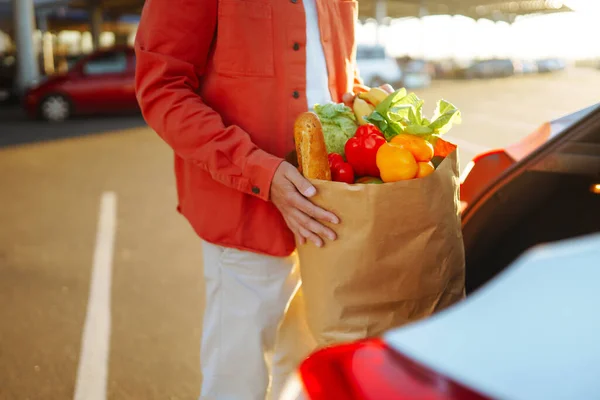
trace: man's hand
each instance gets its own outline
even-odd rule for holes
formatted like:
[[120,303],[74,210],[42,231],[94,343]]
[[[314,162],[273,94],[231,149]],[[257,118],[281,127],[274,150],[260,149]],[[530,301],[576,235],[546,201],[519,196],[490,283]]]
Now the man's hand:
[[300,174],[298,170],[289,163],[284,161],[280,165],[276,171],[271,184],[270,195],[271,200],[282,214],[288,226],[296,237],[298,243],[303,244],[309,240],[319,247],[324,245],[324,238],[335,240],[336,236],[335,232],[317,221],[326,221],[335,224],[339,223],[338,217],[331,213],[320,208],[307,199],[315,195],[317,191],[312,184]]
[[[342,100],[346,106],[352,108],[354,100],[356,96],[354,93],[347,93],[343,95]],[[388,84],[386,84],[379,87],[388,93],[391,94],[395,91],[394,90],[392,86]]]

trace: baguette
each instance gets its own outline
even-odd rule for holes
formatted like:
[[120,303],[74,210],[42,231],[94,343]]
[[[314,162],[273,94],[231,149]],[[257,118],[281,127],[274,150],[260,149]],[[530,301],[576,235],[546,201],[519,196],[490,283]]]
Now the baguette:
[[308,179],[331,180],[331,173],[329,165],[328,156],[323,134],[322,126],[318,117],[315,113],[309,112],[304,112],[296,119],[294,127],[294,136],[298,161],[299,171]]

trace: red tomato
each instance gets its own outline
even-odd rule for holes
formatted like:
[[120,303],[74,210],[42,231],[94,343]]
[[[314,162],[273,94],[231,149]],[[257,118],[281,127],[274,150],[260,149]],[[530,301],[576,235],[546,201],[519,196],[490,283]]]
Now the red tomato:
[[340,154],[336,153],[331,153],[328,155],[328,159],[330,167],[332,170],[337,167],[338,164],[343,163],[345,162],[343,158]]
[[343,157],[339,154],[335,153],[328,154],[328,159],[333,181],[341,182],[345,182],[350,184],[354,183],[354,172],[352,166],[348,163],[344,161]]
[[332,181],[343,182],[350,184],[354,184],[354,172],[352,166],[348,163],[341,163],[336,169],[332,169]]

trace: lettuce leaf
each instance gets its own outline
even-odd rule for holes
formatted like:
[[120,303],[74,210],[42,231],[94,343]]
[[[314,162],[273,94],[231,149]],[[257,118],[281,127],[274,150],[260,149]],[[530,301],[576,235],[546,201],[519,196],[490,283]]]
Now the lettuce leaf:
[[365,119],[374,124],[381,130],[388,141],[398,134],[405,132],[409,126],[413,126],[420,125],[423,120],[422,109],[424,101],[413,93],[407,93],[406,89],[402,88],[391,94],[375,108],[375,112]]
[[366,121],[373,124],[378,127],[381,132],[385,132],[386,131],[388,127],[388,123],[385,117],[380,114],[376,111],[373,112],[373,113],[366,117],[365,118]]
[[314,105],[314,111],[318,116],[323,127],[323,132],[328,153],[337,153],[345,156],[344,148],[347,140],[353,137],[358,127],[355,115],[352,109],[341,103],[330,103],[322,105]]
[[425,126],[417,124],[410,124],[405,130],[405,132],[410,134],[417,135],[431,135],[434,131],[433,129],[427,126]]
[[462,121],[462,117],[460,111],[451,103],[442,99],[443,100],[438,101],[434,114],[433,121],[429,125],[429,127],[439,134],[443,134],[447,132],[452,128],[453,124],[460,124]]
[[393,106],[396,103],[405,97],[406,97],[407,93],[406,89],[402,88],[389,95],[386,99],[376,106],[375,111],[384,116]]
[[365,119],[376,126],[381,130],[388,141],[400,133],[405,133],[422,136],[427,140],[434,142],[441,135],[447,132],[451,129],[453,124],[459,124],[461,121],[461,113],[454,105],[447,101],[443,100],[438,101],[432,121],[423,116],[423,110],[424,100],[420,99],[415,93],[408,93],[404,88],[398,90],[389,96],[375,108],[375,111]]

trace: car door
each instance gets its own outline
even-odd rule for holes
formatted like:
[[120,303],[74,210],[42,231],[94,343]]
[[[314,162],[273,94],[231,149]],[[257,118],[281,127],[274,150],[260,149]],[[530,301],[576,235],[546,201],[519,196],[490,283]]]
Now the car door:
[[123,110],[135,110],[139,109],[139,106],[137,100],[135,88],[135,79],[136,59],[135,52],[131,51],[127,53],[128,63],[127,71],[125,73],[124,79],[122,87],[123,93],[123,104],[122,106]]
[[85,112],[101,113],[122,110],[127,101],[125,94],[127,90],[133,83],[131,77],[128,73],[129,67],[128,58],[125,51],[100,52],[82,63],[75,78],[69,83],[69,94],[73,99],[78,111]]

